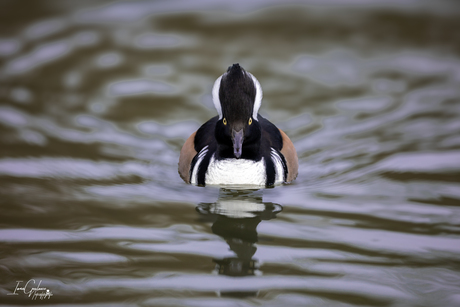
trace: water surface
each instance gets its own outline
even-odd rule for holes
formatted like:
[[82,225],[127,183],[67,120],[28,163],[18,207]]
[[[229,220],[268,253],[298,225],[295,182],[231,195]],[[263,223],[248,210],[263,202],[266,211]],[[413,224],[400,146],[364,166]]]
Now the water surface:
[[[391,1],[376,6],[374,2],[334,1],[282,2],[255,2],[117,1],[33,1],[25,11],[23,2],[7,1],[1,3],[0,38],[0,303],[6,305],[185,306],[460,306],[460,73],[460,11],[455,1]],[[260,190],[237,190],[185,185],[176,172],[180,149],[187,137],[215,113],[210,93],[214,81],[230,65],[237,62],[257,77],[265,93],[260,112],[291,136],[299,156],[299,176],[293,184]],[[33,280],[52,292],[53,297],[32,299],[20,291],[12,296],[18,281]]]

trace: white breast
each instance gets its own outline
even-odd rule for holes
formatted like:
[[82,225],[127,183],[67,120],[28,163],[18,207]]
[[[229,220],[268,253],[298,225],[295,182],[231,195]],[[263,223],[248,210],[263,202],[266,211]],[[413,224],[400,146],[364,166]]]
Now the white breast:
[[[266,167],[264,157],[260,161],[256,161],[244,159],[235,159],[237,158],[218,160],[215,159],[215,154],[213,154],[210,160],[206,174],[206,184],[215,185],[235,185],[233,186],[247,185],[266,186]],[[275,184],[279,184],[284,182],[284,170],[281,157],[272,147],[271,152],[271,157],[275,166]],[[192,172],[191,181],[192,184],[197,184],[198,180],[198,169],[204,157],[208,151],[208,146],[205,146],[198,155],[198,159]]]
[[206,175],[206,184],[217,185],[252,185],[265,186],[266,182],[266,172],[265,163],[263,158],[259,161],[256,162],[251,160],[241,159],[230,159],[216,160],[213,154],[211,158]]

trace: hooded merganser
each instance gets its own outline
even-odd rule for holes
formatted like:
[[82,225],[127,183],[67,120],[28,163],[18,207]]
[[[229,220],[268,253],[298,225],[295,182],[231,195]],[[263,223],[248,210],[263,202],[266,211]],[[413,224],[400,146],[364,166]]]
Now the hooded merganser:
[[234,64],[221,76],[215,81],[212,92],[213,100],[218,116],[213,117],[203,125],[187,139],[181,150],[179,162],[179,173],[184,182],[200,185],[212,184],[217,185],[246,185],[269,186],[293,181],[298,173],[298,160],[296,151],[292,142],[286,134],[269,121],[258,114],[262,99],[262,90],[259,82],[252,74],[246,71],[238,64]]

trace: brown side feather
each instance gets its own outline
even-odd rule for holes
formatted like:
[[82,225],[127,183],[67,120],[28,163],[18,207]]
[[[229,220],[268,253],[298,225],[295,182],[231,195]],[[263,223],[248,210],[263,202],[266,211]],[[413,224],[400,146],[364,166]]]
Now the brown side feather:
[[298,159],[296,151],[294,146],[292,142],[288,136],[280,129],[281,137],[282,135],[283,145],[281,152],[285,158],[288,170],[287,178],[287,182],[291,182],[292,181],[297,177],[298,173]]
[[197,153],[194,147],[194,141],[196,133],[195,131],[186,141],[183,146],[180,153],[179,164],[179,166],[178,171],[181,177],[186,183],[190,183],[190,169],[191,163],[194,157]]

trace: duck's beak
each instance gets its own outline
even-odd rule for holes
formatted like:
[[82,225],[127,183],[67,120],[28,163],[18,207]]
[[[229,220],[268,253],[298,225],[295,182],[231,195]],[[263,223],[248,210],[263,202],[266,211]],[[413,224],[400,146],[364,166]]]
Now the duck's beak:
[[236,130],[232,129],[232,140],[233,144],[234,154],[236,158],[240,158],[242,154],[242,146],[244,137],[244,133],[243,129],[238,130],[240,131],[234,131]]

